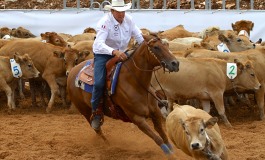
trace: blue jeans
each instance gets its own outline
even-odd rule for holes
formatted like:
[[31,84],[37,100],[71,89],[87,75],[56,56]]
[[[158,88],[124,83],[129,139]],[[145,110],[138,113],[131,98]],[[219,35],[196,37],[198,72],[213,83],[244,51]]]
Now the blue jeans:
[[106,65],[107,61],[113,57],[112,55],[98,54],[94,54],[94,84],[92,94],[91,102],[92,106],[92,110],[93,112],[96,111],[96,110],[103,95],[105,87],[106,77]]

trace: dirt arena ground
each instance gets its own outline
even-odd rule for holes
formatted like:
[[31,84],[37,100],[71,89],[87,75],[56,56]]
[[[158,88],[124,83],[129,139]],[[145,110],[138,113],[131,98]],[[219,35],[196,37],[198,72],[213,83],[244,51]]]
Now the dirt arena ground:
[[[166,160],[167,158],[151,139],[138,130],[136,126],[130,123],[126,123],[108,118],[106,118],[103,126],[103,130],[110,143],[109,145],[99,138],[91,128],[85,119],[78,113],[69,112],[68,108],[62,106],[59,97],[56,101],[55,108],[51,114],[45,114],[45,107],[34,108],[30,106],[29,90],[27,91],[25,100],[17,99],[18,103],[18,108],[12,115],[7,115],[6,97],[2,92],[0,96],[0,159],[11,160],[45,160],[49,159],[64,160],[143,160]],[[219,122],[223,138],[227,147],[229,154],[231,160],[261,160],[265,159],[265,129],[265,121],[258,121],[258,110],[254,107],[249,109],[238,102],[238,106],[230,107],[229,111],[227,114],[229,119],[233,126],[233,129],[229,129]],[[181,151],[175,148],[175,153],[179,160],[187,160],[191,159]]]

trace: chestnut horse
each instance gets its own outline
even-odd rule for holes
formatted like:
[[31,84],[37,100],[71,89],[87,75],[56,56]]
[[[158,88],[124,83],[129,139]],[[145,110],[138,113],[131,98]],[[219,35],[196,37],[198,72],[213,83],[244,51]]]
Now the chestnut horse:
[[[153,71],[159,66],[171,72],[179,70],[179,63],[171,53],[166,45],[164,45],[161,39],[154,35],[144,36],[144,42],[140,44],[122,65],[121,67],[115,92],[111,97],[112,101],[121,108],[130,120],[133,123],[138,126],[139,129],[155,141],[168,156],[173,156],[172,151],[171,153],[172,148],[164,131],[162,125],[162,116],[156,100],[153,93],[150,90],[150,82]],[[92,94],[81,89],[75,86],[75,80],[77,75],[87,61],[85,61],[72,68],[68,76],[67,83],[67,88],[71,102],[74,104],[79,111],[87,120],[90,124],[91,108],[91,104],[90,102]],[[146,120],[149,116],[150,117],[159,136],[151,129]],[[105,140],[107,140],[100,129],[97,133]]]

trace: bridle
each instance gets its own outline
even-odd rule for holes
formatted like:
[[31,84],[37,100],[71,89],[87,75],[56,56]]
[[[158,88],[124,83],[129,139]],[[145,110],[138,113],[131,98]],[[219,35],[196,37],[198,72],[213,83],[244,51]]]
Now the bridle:
[[[129,59],[127,60],[132,60],[133,63],[135,67],[136,68],[141,71],[148,72],[153,72],[157,70],[158,70],[164,66],[160,65],[160,67],[156,67],[153,69],[152,70],[142,69],[141,68],[136,65],[138,64],[136,64],[134,59],[133,56],[129,56]],[[148,43],[146,44],[148,48],[149,53],[148,51],[148,55],[151,55],[160,63],[158,59],[153,52],[152,53],[150,46],[149,48],[149,44],[153,41],[156,41],[157,39],[158,38],[153,38],[151,39],[147,42],[143,41],[145,42],[141,42],[144,43]],[[164,70],[165,72],[165,67]]]
[[[136,80],[141,86],[142,87],[158,101],[162,104],[164,104],[164,106],[168,105],[166,104],[157,97],[156,95],[143,85],[139,79],[135,74],[126,64],[127,63],[123,63],[123,64],[130,72],[135,78]],[[150,70],[142,69],[136,65],[135,61],[133,57],[134,52],[135,54],[135,49],[131,55],[130,53],[128,60],[132,60],[133,63],[136,69],[137,69],[144,72],[156,72],[154,71],[158,70],[164,66],[160,65],[160,67],[156,67],[155,69]],[[149,44],[153,41],[157,40],[157,38],[152,38],[152,39],[148,41],[146,45],[147,45],[149,53],[148,51],[149,56],[150,54],[159,62],[158,58],[155,55],[151,50],[151,49],[148,44]],[[156,77],[156,80],[159,84],[162,90],[163,90],[160,84],[157,79]],[[145,41],[141,43],[146,43]],[[136,50],[138,49],[137,47]],[[165,72],[165,67],[164,70]]]

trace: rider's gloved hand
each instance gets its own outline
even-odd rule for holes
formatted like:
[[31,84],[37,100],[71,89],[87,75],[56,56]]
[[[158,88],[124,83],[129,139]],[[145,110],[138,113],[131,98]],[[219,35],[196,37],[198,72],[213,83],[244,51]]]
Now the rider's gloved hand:
[[120,60],[125,61],[127,59],[127,55],[123,52],[118,50],[113,50],[112,54],[120,58]]

